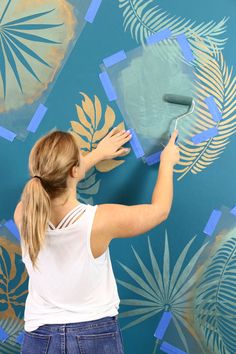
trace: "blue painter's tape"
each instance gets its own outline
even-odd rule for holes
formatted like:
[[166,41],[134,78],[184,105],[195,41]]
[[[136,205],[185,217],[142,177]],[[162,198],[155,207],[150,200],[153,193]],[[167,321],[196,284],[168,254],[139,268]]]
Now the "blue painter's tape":
[[103,59],[103,61],[104,65],[108,68],[126,59],[127,59],[127,58],[126,54],[124,50],[122,50],[108,57]]
[[236,216],[236,205],[230,212],[232,215]]
[[191,138],[194,144],[198,144],[202,142],[206,141],[215,136],[218,135],[218,129],[216,127],[212,127],[214,128],[211,128],[198,134]]
[[4,226],[19,240],[20,240],[20,235],[17,227],[13,220],[10,220],[6,222]]
[[1,326],[0,328],[0,341],[3,343],[9,336],[4,330]]
[[160,347],[161,350],[166,353],[171,354],[187,354],[187,353],[172,345],[166,342],[163,342],[161,346]]
[[129,141],[134,152],[136,157],[139,158],[144,156],[145,154],[141,144],[137,136],[135,131],[133,130],[135,129],[129,129],[130,133],[131,131],[132,137],[130,141]]
[[159,162],[160,161],[161,151],[157,152],[153,154],[146,157],[145,158],[145,162],[146,162],[148,166],[150,166]]
[[189,62],[194,60],[194,57],[191,48],[185,35],[186,34],[181,34],[177,36],[176,37],[176,38],[179,44],[182,51],[183,55],[188,62],[189,60]]
[[160,321],[155,332],[154,336],[158,339],[162,339],[167,329],[172,318],[172,316],[171,312],[164,312]]
[[205,227],[203,232],[209,236],[212,236],[219,221],[222,215],[222,212],[218,210],[213,210],[213,211],[208,221],[206,226]]
[[92,0],[92,1],[85,16],[85,20],[90,23],[94,23],[93,22],[100,7],[102,0]]
[[216,103],[213,97],[214,96],[210,96],[206,98],[205,97],[205,101],[208,107],[209,111],[211,114],[214,120],[214,121],[218,122],[222,119],[222,115],[218,108]]
[[160,41],[170,38],[172,36],[172,32],[170,31],[171,30],[167,28],[150,36],[146,39],[147,44],[149,45],[160,42]]
[[21,345],[22,345],[24,336],[24,333],[22,332],[20,332],[17,337],[16,340],[16,342],[20,344]]
[[117,98],[117,96],[114,88],[111,82],[108,74],[106,73],[108,72],[103,72],[99,74],[99,77],[103,86],[104,89],[109,100],[110,101],[116,100]]
[[9,130],[3,127],[0,127],[0,136],[12,142],[16,136],[16,134]]
[[42,104],[39,104],[39,105],[32,119],[27,128],[27,131],[29,131],[33,133],[35,133],[38,128],[38,127],[46,113],[48,108]]

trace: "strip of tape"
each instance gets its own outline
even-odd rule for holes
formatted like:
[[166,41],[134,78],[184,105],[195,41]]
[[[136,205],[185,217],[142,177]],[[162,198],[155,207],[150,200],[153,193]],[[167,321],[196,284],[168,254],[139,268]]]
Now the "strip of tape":
[[132,128],[128,130],[131,132],[132,136],[131,140],[129,141],[134,152],[136,157],[139,158],[144,156],[145,154],[141,144],[134,129],[132,129]]
[[187,354],[187,353],[172,345],[166,342],[163,342],[160,347],[161,350],[166,353],[171,354]]
[[222,115],[215,101],[213,96],[210,96],[205,98],[205,101],[208,107],[209,111],[211,114],[214,121],[218,122],[222,119]]
[[160,42],[161,41],[170,38],[172,35],[172,33],[170,29],[167,28],[162,30],[161,31],[154,34],[150,36],[146,39],[146,43],[149,45]]
[[3,343],[9,336],[4,330],[1,326],[0,328],[0,341]]
[[104,65],[108,68],[126,59],[127,59],[127,58],[126,54],[124,50],[122,50],[110,56],[103,59],[103,61]]
[[40,103],[36,111],[27,128],[27,131],[34,133],[35,133],[39,126],[46,113],[48,109],[47,107]]
[[214,209],[205,227],[203,232],[209,236],[212,236],[219,221],[222,215],[222,212],[218,210]]
[[194,60],[194,57],[191,48],[187,39],[184,33],[180,34],[181,35],[176,36],[176,38],[179,44],[183,54],[184,58],[189,62]]
[[3,138],[12,142],[16,136],[16,134],[9,130],[5,128],[0,126],[0,136]]
[[160,321],[155,332],[154,336],[159,340],[163,338],[168,327],[172,318],[172,316],[171,312],[164,312]]
[[161,151],[160,151],[158,152],[157,152],[144,158],[146,163],[147,163],[148,167],[149,166],[153,165],[159,162],[160,161]]
[[90,23],[94,23],[93,22],[99,9],[102,2],[102,0],[92,0],[92,1],[85,16],[85,20]]
[[20,242],[20,235],[17,227],[13,220],[12,219],[8,221],[3,225],[17,238]]
[[236,205],[230,212],[232,215],[236,216]]
[[109,100],[110,101],[116,100],[117,98],[117,96],[114,88],[109,77],[108,73],[104,71],[105,72],[100,73],[99,76],[99,77],[104,89]]
[[194,144],[198,144],[205,141],[209,140],[209,139],[218,135],[218,129],[215,127],[213,127],[194,136],[191,139]]

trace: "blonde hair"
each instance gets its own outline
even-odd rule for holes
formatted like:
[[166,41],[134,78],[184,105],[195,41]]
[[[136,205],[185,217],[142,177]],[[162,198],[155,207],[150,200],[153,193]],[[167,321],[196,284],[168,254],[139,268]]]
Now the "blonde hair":
[[51,200],[64,194],[67,190],[67,180],[73,166],[79,166],[79,147],[73,135],[68,132],[58,131],[54,131],[44,136],[37,141],[30,152],[29,161],[29,172],[32,177],[36,175],[41,178],[31,178],[26,184],[21,195],[22,207],[22,216],[20,233],[25,246],[28,252],[34,268],[38,254],[45,241],[45,233],[50,219],[51,209]]

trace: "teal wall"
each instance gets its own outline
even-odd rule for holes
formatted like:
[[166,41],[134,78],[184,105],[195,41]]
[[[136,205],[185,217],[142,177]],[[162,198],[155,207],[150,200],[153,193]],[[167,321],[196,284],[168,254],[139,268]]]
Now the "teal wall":
[[[195,147],[187,140],[182,142],[181,149],[182,158],[177,171],[187,166],[182,164],[187,161],[195,166],[182,178],[179,172],[175,172],[175,193],[171,214],[165,223],[140,237],[114,240],[110,246],[111,257],[121,299],[120,320],[126,354],[177,353],[186,352],[192,354],[209,353],[236,354],[235,332],[236,328],[235,298],[236,290],[236,241],[235,216],[231,213],[236,201],[236,165],[234,161],[236,145],[235,135],[236,115],[235,98],[236,94],[235,71],[228,77],[226,72],[235,66],[236,50],[234,43],[236,28],[236,4],[234,0],[189,2],[185,0],[174,1],[147,1],[129,0],[103,1],[92,24],[83,20],[91,1],[78,5],[76,1],[49,1],[45,4],[20,0],[0,2],[0,16],[9,5],[0,26],[0,126],[17,134],[12,142],[0,136],[1,185],[0,219],[1,227],[0,280],[1,284],[0,319],[1,332],[0,353],[19,353],[22,337],[24,305],[27,293],[27,275],[20,258],[19,236],[12,226],[13,213],[28,177],[28,156],[33,145],[41,136],[54,129],[72,131],[82,138],[83,150],[88,150],[76,110],[76,104],[84,111],[89,123],[96,95],[102,106],[101,124],[94,130],[100,131],[100,137],[108,132],[112,125],[121,124],[124,120],[116,101],[109,102],[99,79],[100,66],[104,58],[123,49],[128,52],[142,45],[141,32],[147,27],[146,37],[169,26],[175,35],[179,29],[186,34],[195,56],[198,52],[192,41],[195,34],[207,43],[207,60],[211,57],[212,67],[206,60],[205,80],[200,80],[203,95],[199,100],[212,94],[222,114],[222,120],[218,123],[219,135]],[[157,174],[158,165],[148,166],[132,152],[121,162],[110,161],[104,166],[96,166],[78,188],[78,198],[91,204],[110,203],[134,204],[150,202]],[[27,39],[12,32],[16,39],[33,50],[53,67],[48,68],[18,46],[20,52],[39,76],[41,84],[29,71],[12,47],[13,59],[8,52],[1,32],[5,24],[5,31],[10,30],[5,23],[56,8],[54,11],[20,24],[65,24],[55,28],[20,27],[15,30],[32,35]],[[28,132],[27,127],[40,103],[48,108],[36,132]],[[220,211],[220,220],[211,237],[203,232],[213,209]],[[190,137],[206,128],[207,106],[193,116],[199,120],[198,131],[192,126],[189,132]],[[169,313],[171,318],[159,341],[154,335],[157,327]],[[33,34],[62,43],[57,44],[40,41]],[[214,142],[221,141],[224,150],[221,154]],[[125,14],[130,16],[130,24],[124,29]],[[159,10],[167,14],[159,17],[154,7],[159,5]],[[18,73],[23,88],[21,93],[16,77]],[[55,47],[62,50],[55,56]],[[204,169],[201,161],[209,163]],[[168,352],[168,344],[175,348]],[[147,21],[148,10],[152,20]],[[172,16],[180,17],[175,23]],[[17,66],[13,74],[14,61]],[[200,87],[196,81],[196,89]],[[201,151],[196,150],[200,145]]]

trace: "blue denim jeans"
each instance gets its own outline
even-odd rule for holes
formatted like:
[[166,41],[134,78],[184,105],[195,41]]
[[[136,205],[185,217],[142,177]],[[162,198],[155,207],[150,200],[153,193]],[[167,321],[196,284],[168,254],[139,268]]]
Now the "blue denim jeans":
[[21,354],[124,354],[122,334],[121,333],[117,316],[106,317],[96,320],[82,322],[63,324],[47,324],[42,326],[31,332],[24,331],[23,344],[22,342]]

